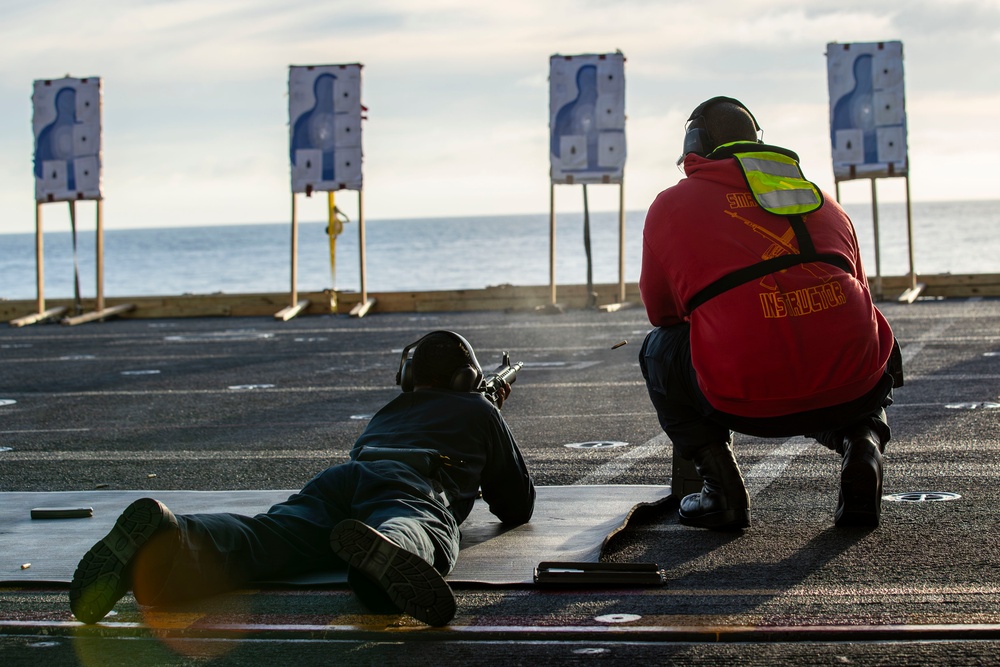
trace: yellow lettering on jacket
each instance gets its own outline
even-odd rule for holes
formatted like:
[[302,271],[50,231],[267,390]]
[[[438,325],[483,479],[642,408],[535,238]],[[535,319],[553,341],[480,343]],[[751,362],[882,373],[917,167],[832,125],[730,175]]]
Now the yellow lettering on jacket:
[[839,282],[835,280],[823,284],[786,293],[778,292],[767,292],[759,294],[763,314],[765,318],[797,317],[827,310],[845,304],[847,299]]
[[753,208],[757,208],[758,205],[752,193],[748,192],[741,192],[737,193],[730,193],[726,195],[727,200],[731,209]]

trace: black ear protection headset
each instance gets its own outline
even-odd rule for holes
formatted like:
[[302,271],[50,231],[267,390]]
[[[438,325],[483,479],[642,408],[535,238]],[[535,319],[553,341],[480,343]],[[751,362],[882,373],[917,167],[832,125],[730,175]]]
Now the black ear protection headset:
[[449,336],[469,354],[469,363],[456,369],[450,379],[449,388],[454,391],[469,392],[477,390],[483,382],[484,377],[482,369],[469,342],[462,336],[452,331],[438,330],[429,333],[404,348],[401,355],[399,369],[396,375],[396,384],[400,386],[403,392],[411,392],[414,388],[414,373],[413,352],[425,339],[432,335],[441,334]]
[[691,152],[704,157],[714,149],[716,145],[708,130],[704,115],[708,109],[718,103],[727,102],[735,104],[745,110],[753,121],[755,130],[759,133],[761,129],[752,113],[739,101],[731,97],[718,96],[708,100],[696,107],[688,119],[683,146],[683,152],[677,164],[683,163],[684,156]]

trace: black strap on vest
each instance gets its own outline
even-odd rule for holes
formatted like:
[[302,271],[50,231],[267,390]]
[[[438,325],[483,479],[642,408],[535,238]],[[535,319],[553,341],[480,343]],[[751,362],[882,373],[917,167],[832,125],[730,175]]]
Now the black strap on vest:
[[786,216],[799,243],[800,253],[778,256],[731,272],[714,281],[694,295],[688,302],[687,307],[689,312],[711,299],[740,285],[798,265],[815,262],[830,264],[843,270],[849,274],[853,274],[853,267],[843,256],[830,253],[817,253],[801,215]]

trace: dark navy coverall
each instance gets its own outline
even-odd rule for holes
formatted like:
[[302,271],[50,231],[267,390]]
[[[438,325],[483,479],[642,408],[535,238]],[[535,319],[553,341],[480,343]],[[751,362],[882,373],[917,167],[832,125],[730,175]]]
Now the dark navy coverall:
[[[483,499],[502,523],[519,524],[530,520],[536,493],[519,449],[500,412],[481,393],[420,389],[397,396],[373,416],[351,451],[351,461],[335,465],[318,474],[297,493],[263,513],[252,517],[229,513],[178,515],[181,545],[153,567],[143,567],[143,581],[134,581],[136,598],[142,604],[164,604],[198,598],[237,588],[251,581],[271,579],[344,567],[329,547],[330,532],[341,520],[355,519],[370,525],[404,548],[427,560],[444,576],[454,567],[459,551],[460,525],[468,516],[481,489]],[[394,459],[392,448],[433,450],[444,457],[438,473]],[[377,454],[369,461],[372,446]]]

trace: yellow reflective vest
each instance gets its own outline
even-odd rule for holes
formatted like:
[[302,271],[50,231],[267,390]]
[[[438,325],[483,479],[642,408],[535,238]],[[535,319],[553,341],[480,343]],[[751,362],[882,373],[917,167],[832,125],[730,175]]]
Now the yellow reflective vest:
[[[823,197],[818,187],[804,177],[797,160],[790,155],[773,149],[773,147],[743,142],[734,142],[719,147],[715,150],[728,148],[737,161],[749,187],[759,206],[772,213],[779,215],[803,215],[816,210],[823,204]],[[740,150],[759,146],[759,150]]]

